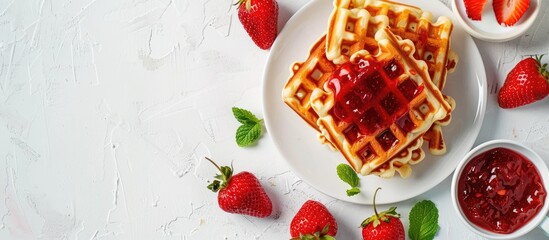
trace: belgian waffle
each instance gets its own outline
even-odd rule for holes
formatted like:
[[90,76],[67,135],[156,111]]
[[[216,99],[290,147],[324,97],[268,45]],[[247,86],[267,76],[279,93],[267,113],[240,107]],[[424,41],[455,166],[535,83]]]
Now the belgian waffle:
[[[325,36],[323,36],[315,42],[310,50],[309,55],[306,61],[294,63],[291,68],[292,75],[285,85],[283,91],[282,97],[285,103],[289,106],[311,126],[318,131],[321,142],[329,144],[333,147],[330,142],[326,140],[325,136],[321,134],[317,123],[319,116],[314,110],[311,105],[311,95],[314,89],[321,89],[330,78],[335,70],[338,66],[326,58],[325,45]],[[377,174],[383,177],[391,177],[397,172],[404,177],[411,175],[411,169],[410,165],[421,161],[425,155],[421,147],[423,143],[423,139],[419,138],[407,148],[403,150],[395,156],[393,161],[388,162],[379,168]]]
[[[411,40],[395,36],[387,27],[376,33],[375,39],[378,43],[379,49],[374,56],[364,49],[351,55],[350,60],[334,71],[333,76],[323,87],[314,89],[310,97],[310,104],[319,117],[317,124],[321,132],[337,150],[341,152],[356,171],[364,175],[375,174],[387,177],[395,173],[394,167],[408,164],[410,160],[397,158],[403,151],[419,149],[423,136],[436,121],[446,118],[453,108],[444,98],[438,88],[430,79],[427,63],[414,59],[415,45]],[[417,148],[409,147],[416,142]],[[403,178],[410,174],[403,174]]]
[[318,131],[319,130],[317,125],[318,115],[311,107],[310,102],[311,93],[317,88],[321,88],[330,77],[337,66],[332,62],[326,58],[326,53],[325,34],[311,47],[307,60],[303,62],[296,62],[291,67],[291,76],[285,85],[282,92],[282,100],[289,106],[311,126]]
[[393,33],[404,39],[411,39],[415,44],[416,50],[414,57],[427,63],[432,81],[442,90],[445,83],[447,69],[454,69],[457,59],[447,59],[457,55],[449,54],[450,36],[454,26],[447,16],[440,16],[434,24],[432,20],[432,14],[416,7],[382,0],[334,0],[334,8],[328,26],[326,45],[327,58],[337,64],[341,64],[348,61],[350,56],[360,50],[365,49],[374,54],[377,47],[377,43],[374,38],[374,34],[380,29],[388,26]]
[[[338,64],[349,61],[349,56],[360,50],[365,49],[373,53],[377,50],[377,43],[374,38],[374,34],[380,29],[387,26],[397,35],[403,38],[412,40],[415,44],[416,50],[414,57],[423,60],[427,63],[431,79],[441,91],[445,84],[447,73],[453,71],[458,61],[457,55],[449,50],[451,33],[453,29],[453,25],[450,19],[444,16],[438,18],[437,22],[433,23],[431,13],[423,11],[416,7],[394,2],[379,0],[334,0],[334,9],[329,20],[326,46],[327,58]],[[451,119],[450,114],[443,122],[438,122],[426,133],[426,139],[429,143],[429,149],[432,154],[440,155],[446,152],[446,147],[441,130],[441,126],[447,125]],[[447,100],[455,106],[455,101],[448,96]]]
[[[329,79],[337,66],[332,62],[326,58],[325,49],[325,36],[323,36],[314,43],[310,50],[308,58],[303,62],[296,62],[291,67],[292,75],[285,85],[283,90],[282,97],[285,103],[289,106],[312,127],[320,132],[320,130],[317,124],[318,115],[311,106],[311,95],[314,89],[323,88],[323,86]],[[425,155],[421,147],[424,139],[418,139],[414,144],[410,144],[410,148],[402,151],[395,157],[394,161],[390,161],[378,168],[376,173],[383,177],[391,177],[397,172],[404,177],[408,176],[411,172],[410,165],[405,163],[415,164],[423,159]],[[439,126],[434,126],[427,131],[424,137],[430,144],[429,148],[430,152],[437,151],[441,154],[445,147]],[[437,121],[447,125],[450,119],[450,114],[444,119]],[[318,134],[322,141],[330,144],[322,134]],[[455,102],[450,105],[454,106]]]

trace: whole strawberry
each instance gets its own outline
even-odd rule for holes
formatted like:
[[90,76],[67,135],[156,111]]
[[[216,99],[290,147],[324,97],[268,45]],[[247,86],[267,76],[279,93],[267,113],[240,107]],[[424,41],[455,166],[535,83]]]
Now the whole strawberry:
[[224,166],[219,167],[215,162],[208,158],[205,158],[209,161],[222,173],[214,177],[218,180],[215,180],[207,187],[214,192],[218,192],[218,204],[221,209],[230,213],[242,214],[262,218],[270,216],[272,212],[272,202],[257,179],[254,175],[245,171],[232,176],[233,172],[232,167]]
[[297,240],[313,239],[324,240],[335,239],[338,227],[335,219],[325,206],[321,203],[313,200],[307,200],[302,206],[291,221],[290,228],[290,232],[292,239]]
[[238,6],[238,17],[244,28],[256,45],[262,49],[269,49],[272,45],[277,35],[278,5],[276,0],[240,0],[236,3]]
[[522,60],[509,72],[503,85],[499,92],[498,99],[499,106],[503,108],[513,108],[525,105],[545,98],[549,93],[549,82],[548,84],[549,75],[546,64],[541,65],[541,60],[542,56],[529,57]]
[[373,202],[375,214],[372,216],[364,220],[361,225],[362,227],[362,235],[364,240],[370,239],[375,240],[405,240],[405,234],[403,225],[400,219],[400,215],[395,211],[397,207],[391,207],[389,210],[378,213],[376,207],[375,200],[377,193],[377,191],[381,189],[379,187],[374,194],[374,198]]

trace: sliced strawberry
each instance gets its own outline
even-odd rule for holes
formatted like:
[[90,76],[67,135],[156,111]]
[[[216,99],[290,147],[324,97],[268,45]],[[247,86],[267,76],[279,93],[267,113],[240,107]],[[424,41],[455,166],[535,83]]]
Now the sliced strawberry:
[[481,20],[483,10],[487,0],[464,0],[465,7],[467,15],[470,19],[475,20]]
[[492,4],[496,18],[499,24],[505,26],[513,26],[517,22],[518,22],[530,6],[530,0],[494,0]]

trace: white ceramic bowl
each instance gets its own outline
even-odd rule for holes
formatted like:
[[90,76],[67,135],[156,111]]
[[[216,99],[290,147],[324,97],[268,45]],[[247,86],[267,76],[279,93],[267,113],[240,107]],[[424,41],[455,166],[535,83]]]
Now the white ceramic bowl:
[[499,25],[495,16],[492,5],[492,0],[487,0],[482,16],[482,20],[478,21],[474,21],[468,18],[466,12],[463,0],[452,0],[451,5],[452,5],[452,9],[458,21],[469,34],[476,38],[487,41],[494,42],[502,42],[511,40],[524,34],[531,26],[534,22],[539,12],[541,5],[541,0],[531,0],[530,5],[527,11],[515,25],[507,27]]
[[461,175],[464,167],[469,161],[478,155],[494,148],[506,148],[512,150],[521,154],[532,162],[536,166],[546,190],[549,191],[549,171],[545,162],[539,155],[529,148],[520,143],[508,140],[493,140],[484,143],[471,150],[458,165],[454,173],[451,186],[451,192],[453,205],[459,217],[468,228],[477,234],[486,238],[495,239],[514,239],[524,235],[539,226],[547,233],[549,233],[549,218],[546,216],[549,210],[549,197],[546,195],[544,206],[537,215],[522,227],[509,234],[500,234],[489,231],[477,226],[468,220],[466,216],[465,216],[457,198],[457,187],[460,175]]

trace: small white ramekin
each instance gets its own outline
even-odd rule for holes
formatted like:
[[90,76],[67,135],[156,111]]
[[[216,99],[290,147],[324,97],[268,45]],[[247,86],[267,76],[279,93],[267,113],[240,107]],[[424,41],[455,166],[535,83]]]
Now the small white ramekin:
[[474,21],[468,18],[464,4],[464,0],[451,0],[452,9],[458,21],[468,33],[474,37],[485,41],[494,42],[502,42],[511,40],[524,34],[533,24],[541,8],[541,0],[531,0],[530,5],[527,11],[515,25],[506,27],[498,24],[492,5],[492,0],[486,2],[482,16],[482,20]]
[[486,142],[476,147],[467,154],[458,164],[453,176],[451,186],[451,192],[452,202],[457,214],[462,221],[470,230],[483,237],[491,239],[513,239],[521,237],[535,228],[539,227],[549,234],[549,217],[546,216],[549,210],[549,196],[546,196],[544,206],[537,215],[522,227],[511,233],[507,234],[500,234],[489,231],[477,226],[473,223],[469,221],[463,212],[458,200],[457,187],[459,179],[466,164],[472,159],[478,155],[494,148],[506,148],[512,150],[521,154],[532,162],[536,166],[546,190],[549,191],[549,169],[544,161],[536,152],[520,143],[508,140],[491,140],[493,141]]

